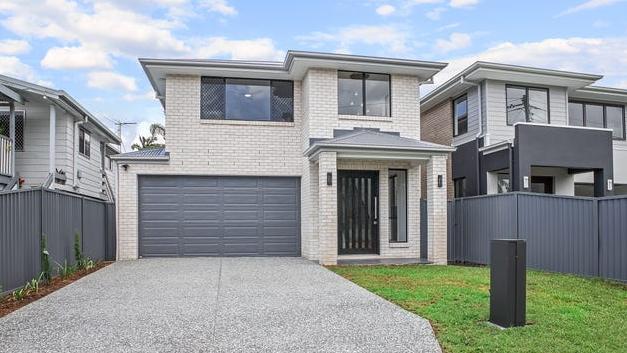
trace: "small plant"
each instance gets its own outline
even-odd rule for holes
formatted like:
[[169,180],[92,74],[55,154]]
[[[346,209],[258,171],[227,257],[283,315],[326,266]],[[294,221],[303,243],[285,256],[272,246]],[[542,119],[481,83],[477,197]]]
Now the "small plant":
[[80,233],[76,232],[75,234],[74,243],[74,256],[76,263],[79,263],[82,259],[83,257],[81,249],[80,237]]
[[68,264],[66,259],[63,264],[61,264],[57,262],[58,270],[58,274],[62,279],[66,279],[73,275],[76,271],[75,267]]
[[12,297],[14,301],[19,301],[23,299],[30,293],[29,289],[24,286],[13,291],[12,293]]
[[34,293],[38,293],[43,276],[43,272],[36,278],[34,278],[29,281],[22,287],[17,289],[12,292],[12,296],[15,301],[19,301],[23,299],[27,296],[34,292]]
[[41,251],[41,267],[42,271],[40,276],[43,281],[48,282],[50,281],[52,276],[51,272],[50,259],[49,253],[47,249],[47,239],[45,235],[42,235],[40,243]]

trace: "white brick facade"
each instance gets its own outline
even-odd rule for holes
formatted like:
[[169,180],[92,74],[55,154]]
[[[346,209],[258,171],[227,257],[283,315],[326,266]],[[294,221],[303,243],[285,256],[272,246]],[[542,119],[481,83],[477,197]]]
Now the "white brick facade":
[[[392,117],[359,117],[338,115],[337,100],[337,70],[310,69],[301,81],[294,81],[294,122],[258,122],[226,120],[200,120],[200,76],[168,75],[166,83],[166,110],[167,147],[171,160],[159,164],[131,163],[127,171],[119,169],[119,222],[119,259],[133,259],[138,257],[137,185],[138,175],[149,174],[182,175],[228,175],[295,176],[301,178],[301,255],[328,265],[337,263],[337,169],[361,169],[378,171],[380,183],[380,254],[372,257],[399,258],[418,258],[420,253],[420,165],[416,162],[398,161],[348,160],[338,159],[334,152],[322,152],[317,161],[311,161],[302,154],[309,146],[310,138],[332,138],[334,129],[352,129],[358,127],[378,128],[383,131],[398,132],[404,137],[420,139],[419,79],[415,77],[391,75]],[[408,169],[408,242],[404,244],[389,244],[387,173],[389,168]],[[331,187],[326,184],[327,172],[332,172],[333,180]],[[446,197],[444,188],[443,208],[446,213]],[[434,221],[434,229],[440,229],[438,221]],[[433,192],[439,196],[440,189]]]

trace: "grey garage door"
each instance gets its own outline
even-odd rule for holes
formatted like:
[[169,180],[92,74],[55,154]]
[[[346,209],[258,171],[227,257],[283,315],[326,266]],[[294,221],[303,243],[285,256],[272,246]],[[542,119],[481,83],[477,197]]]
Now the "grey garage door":
[[174,176],[139,176],[139,255],[144,257],[155,256],[300,256],[300,182],[298,178],[266,177]]

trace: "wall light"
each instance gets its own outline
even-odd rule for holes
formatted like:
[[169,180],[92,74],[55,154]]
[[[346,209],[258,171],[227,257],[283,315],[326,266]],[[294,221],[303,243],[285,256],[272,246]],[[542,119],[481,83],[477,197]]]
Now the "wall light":
[[438,175],[437,180],[437,184],[440,189],[443,185],[443,177],[442,175]]
[[330,186],[332,185],[332,174],[331,172],[327,172],[327,185]]

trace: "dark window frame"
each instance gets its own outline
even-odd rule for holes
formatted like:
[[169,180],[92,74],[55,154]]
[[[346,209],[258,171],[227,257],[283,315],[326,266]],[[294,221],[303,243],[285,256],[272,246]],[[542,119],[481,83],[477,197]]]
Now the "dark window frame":
[[[360,116],[365,117],[392,117],[392,78],[391,74],[380,73],[370,72],[354,71],[344,70],[337,70],[338,82],[338,115]],[[339,110],[339,72],[350,73],[355,73],[363,75],[361,79],[362,95],[362,115],[348,114],[341,114]],[[366,92],[366,74],[381,75],[388,76],[388,85],[389,95],[388,99],[389,113],[388,115],[367,115],[366,112],[367,93]]]
[[[282,123],[286,122],[293,123],[295,114],[294,105],[295,94],[294,93],[294,80],[260,79],[256,78],[236,77],[208,76],[202,76],[200,86],[201,93],[200,114],[200,120],[209,120],[207,121],[216,120],[243,121],[271,123]],[[231,118],[227,119],[226,115],[226,105],[227,95],[226,97],[227,81],[230,79],[242,79],[258,81],[266,81],[269,83],[270,91],[270,120],[260,120],[240,118],[234,119]],[[222,113],[223,113],[221,117],[203,117],[202,106],[202,98],[203,80],[204,78],[221,80],[222,90],[223,90]],[[292,99],[291,105],[292,109],[292,114],[291,119],[287,121],[281,120],[272,120],[273,111],[272,98],[272,87],[274,82],[285,82],[290,83],[291,87]]]
[[[582,104],[582,127],[587,127],[586,114],[586,105],[595,105],[603,107],[603,128],[607,129],[607,111],[606,107],[610,107],[621,108],[622,112],[622,137],[615,137],[612,130],[612,139],[619,141],[627,141],[627,130],[625,118],[626,111],[624,105],[610,103],[596,102],[592,101],[574,100],[569,100],[568,103],[578,104]],[[570,114],[568,117],[568,126],[577,126],[579,125],[571,125],[570,118]]]
[[[400,244],[408,243],[409,239],[408,225],[409,221],[408,216],[409,216],[408,211],[409,206],[408,193],[409,186],[408,185],[409,174],[408,173],[408,169],[396,168],[388,168],[388,179],[389,177],[389,171],[400,171],[405,173],[405,212],[405,233],[406,239],[402,241],[396,240],[392,240],[392,234],[390,231],[389,243]],[[389,183],[388,185],[388,193],[389,191]],[[390,206],[388,204],[388,209]]]
[[[91,132],[86,129],[82,127],[79,127],[79,155],[80,155],[88,159],[90,159],[91,153]],[[89,136],[89,141],[86,145],[85,140],[85,136]],[[81,141],[81,134],[83,135],[82,140],[82,144]]]
[[529,111],[530,113],[529,104],[529,90],[541,90],[546,91],[547,101],[547,124],[551,124],[550,94],[550,89],[545,87],[533,86],[516,85],[510,84],[506,84],[505,87],[505,114],[506,122],[507,126],[512,126],[519,122],[510,123],[507,112],[508,108],[508,93],[507,95],[508,88],[513,88],[524,89],[525,93],[526,101],[524,102],[525,110],[525,122],[529,123]]
[[[468,98],[467,93],[465,93],[452,100],[452,107],[453,129],[453,137],[456,137],[461,136],[469,132],[468,125]],[[456,115],[455,109],[456,107],[456,102],[463,98],[466,100],[466,114],[465,112],[464,117],[466,120],[466,129],[464,132],[455,134],[460,129],[456,128],[456,123],[457,125],[459,119]]]

